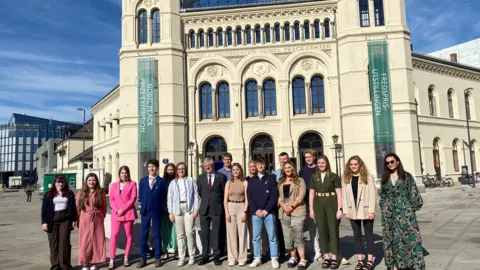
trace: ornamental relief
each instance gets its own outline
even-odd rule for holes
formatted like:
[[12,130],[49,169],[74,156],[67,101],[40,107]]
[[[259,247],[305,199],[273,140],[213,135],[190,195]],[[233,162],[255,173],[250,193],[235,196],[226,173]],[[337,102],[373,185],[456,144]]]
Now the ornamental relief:
[[432,63],[423,62],[417,61],[414,58],[413,64],[413,68],[426,71],[426,72],[430,72],[459,78],[479,82],[480,80],[480,75],[479,75],[469,72],[462,71],[447,67],[439,66]]

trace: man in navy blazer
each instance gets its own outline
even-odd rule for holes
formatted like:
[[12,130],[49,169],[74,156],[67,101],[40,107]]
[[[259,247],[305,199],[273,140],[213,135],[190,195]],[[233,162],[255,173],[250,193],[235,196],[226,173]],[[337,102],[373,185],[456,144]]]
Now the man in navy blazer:
[[148,250],[148,244],[150,229],[150,225],[152,222],[152,232],[155,242],[155,267],[162,267],[161,256],[162,245],[161,236],[161,225],[162,215],[165,214],[164,203],[167,195],[168,185],[167,181],[157,175],[159,167],[159,160],[153,159],[147,162],[149,176],[146,176],[140,179],[139,186],[139,200],[141,204],[140,212],[141,218],[141,226],[142,230],[140,251],[141,253],[141,259],[136,268],[142,268],[146,266],[146,262]]

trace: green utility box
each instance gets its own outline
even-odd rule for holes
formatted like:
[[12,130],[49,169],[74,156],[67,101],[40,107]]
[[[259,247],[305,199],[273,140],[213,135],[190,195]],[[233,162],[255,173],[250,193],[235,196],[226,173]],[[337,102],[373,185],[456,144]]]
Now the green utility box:
[[59,173],[57,174],[46,174],[44,175],[43,184],[43,195],[50,190],[51,186],[55,180],[55,179],[58,175],[62,175],[66,177],[68,183],[71,188],[71,189],[76,190],[76,173],[67,173],[65,174]]

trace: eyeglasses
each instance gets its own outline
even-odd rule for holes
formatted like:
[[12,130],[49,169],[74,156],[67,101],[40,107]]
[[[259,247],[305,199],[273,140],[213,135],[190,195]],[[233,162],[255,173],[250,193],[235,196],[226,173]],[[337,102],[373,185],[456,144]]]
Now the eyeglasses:
[[389,160],[391,161],[386,161],[386,164],[389,165],[393,165],[397,162],[394,160]]

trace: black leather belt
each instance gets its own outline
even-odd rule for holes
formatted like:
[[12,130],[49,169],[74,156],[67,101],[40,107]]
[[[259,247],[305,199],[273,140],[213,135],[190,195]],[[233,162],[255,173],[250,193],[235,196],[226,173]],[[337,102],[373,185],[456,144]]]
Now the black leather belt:
[[227,202],[234,203],[244,203],[245,201],[246,200],[240,201],[234,201],[230,200]]
[[186,201],[180,201],[181,205],[183,202],[185,205]]

